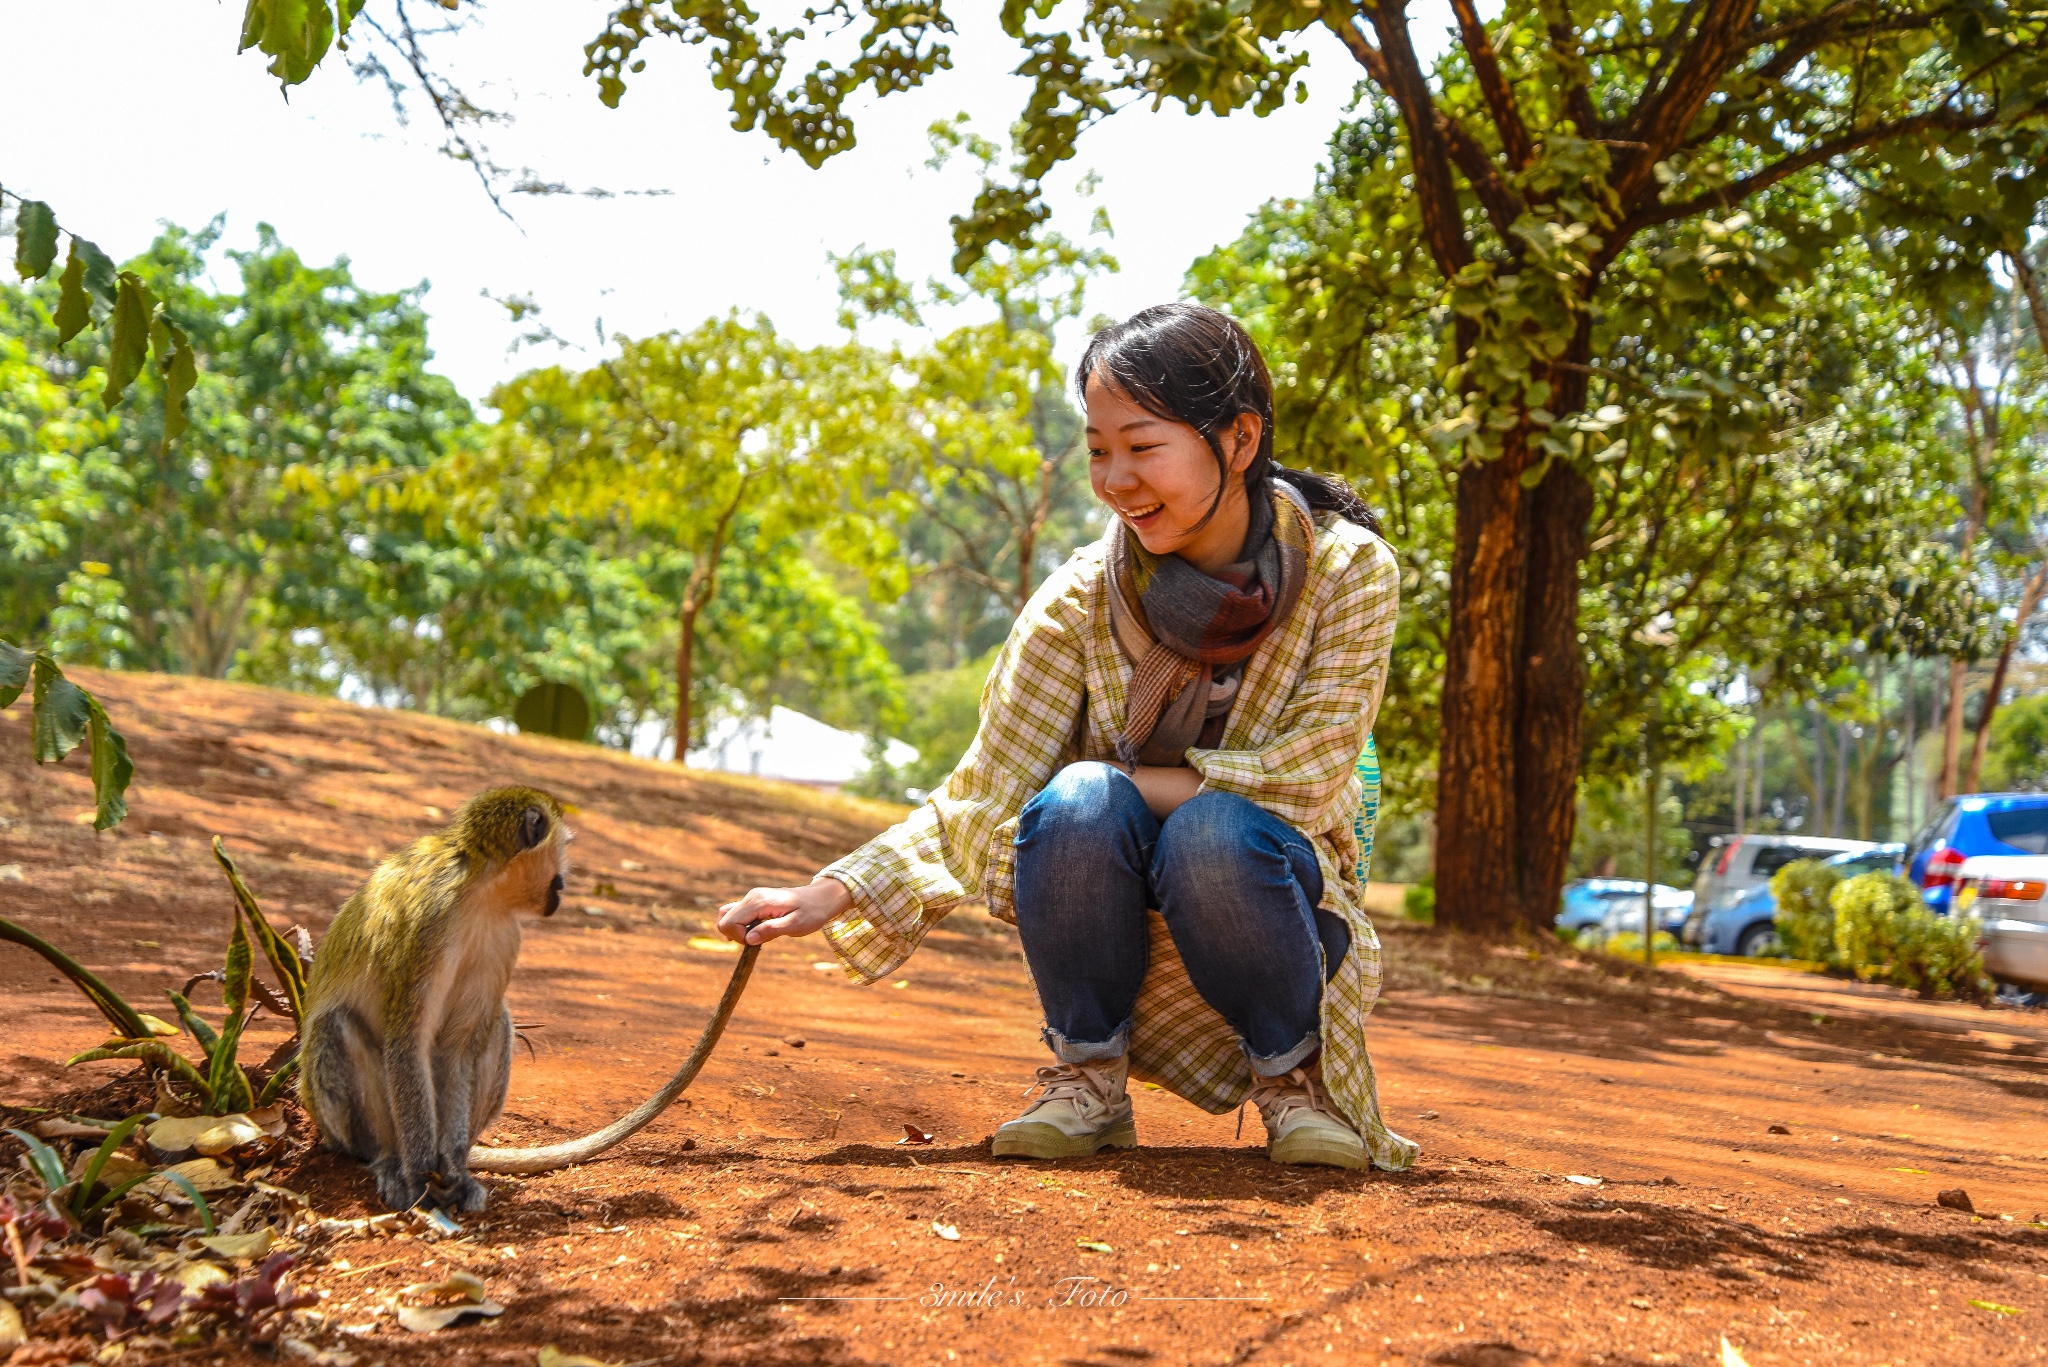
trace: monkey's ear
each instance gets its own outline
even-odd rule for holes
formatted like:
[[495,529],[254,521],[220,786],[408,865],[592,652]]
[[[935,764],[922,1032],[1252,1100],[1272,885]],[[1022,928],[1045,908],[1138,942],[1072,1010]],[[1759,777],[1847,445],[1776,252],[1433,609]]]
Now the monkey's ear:
[[547,833],[548,821],[546,814],[539,807],[528,807],[522,815],[520,827],[520,844],[522,849],[531,849],[539,845]]

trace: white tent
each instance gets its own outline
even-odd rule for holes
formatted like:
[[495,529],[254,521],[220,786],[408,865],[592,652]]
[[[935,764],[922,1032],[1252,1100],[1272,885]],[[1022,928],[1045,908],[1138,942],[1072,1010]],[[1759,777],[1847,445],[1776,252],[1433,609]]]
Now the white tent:
[[[868,771],[867,736],[841,730],[800,712],[777,705],[766,718],[722,718],[710,727],[704,747],[688,752],[688,765],[837,789]],[[890,739],[883,754],[890,765],[899,767],[918,759],[917,749],[902,741]],[[664,757],[672,753],[672,743],[663,743]]]

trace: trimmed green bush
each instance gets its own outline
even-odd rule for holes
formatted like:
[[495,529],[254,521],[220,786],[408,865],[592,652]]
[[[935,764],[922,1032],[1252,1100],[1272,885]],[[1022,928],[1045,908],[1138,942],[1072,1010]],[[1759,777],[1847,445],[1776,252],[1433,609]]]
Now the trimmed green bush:
[[1839,966],[1835,945],[1836,918],[1830,898],[1843,879],[1839,871],[1817,860],[1799,860],[1786,865],[1772,877],[1772,891],[1776,901],[1775,927],[1786,957]]
[[1435,900],[1434,896],[1433,875],[1425,875],[1422,879],[1409,885],[1403,895],[1403,914],[1407,919],[1433,925]]
[[1977,948],[1979,921],[1970,917],[1937,916],[1926,908],[1918,889],[1908,880],[1893,873],[1875,872],[1847,880],[1833,890],[1829,899],[1834,915],[1834,952],[1836,960],[1864,981],[1881,981],[1915,991],[1924,997],[1954,997],[1988,1001],[1993,992]]

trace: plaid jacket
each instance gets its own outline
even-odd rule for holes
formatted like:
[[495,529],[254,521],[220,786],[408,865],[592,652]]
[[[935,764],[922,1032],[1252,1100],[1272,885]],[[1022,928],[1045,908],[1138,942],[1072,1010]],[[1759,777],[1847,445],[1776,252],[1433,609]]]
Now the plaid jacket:
[[[1385,683],[1398,603],[1398,570],[1390,550],[1368,530],[1321,514],[1308,575],[1295,610],[1248,661],[1220,749],[1189,749],[1187,760],[1203,777],[1202,789],[1240,793],[1304,832],[1316,848],[1324,884],[1322,906],[1347,920],[1352,946],[1325,991],[1322,1007],[1323,1077],[1333,1100],[1356,1122],[1376,1166],[1399,1171],[1413,1164],[1419,1147],[1383,1125],[1363,1027],[1381,985],[1380,945],[1360,901],[1379,778],[1369,736]],[[983,692],[980,731],[955,772],[914,814],[824,871],[850,888],[854,907],[824,931],[855,980],[870,983],[894,971],[954,905],[981,896],[993,914],[1011,922],[1016,830],[1022,808],[1067,762],[1108,756],[1124,717],[1129,669],[1111,634],[1103,542],[1080,549],[1040,587],[1014,625]],[[1152,962],[1135,1010],[1130,1069],[1215,1114],[1238,1107],[1255,1081],[1235,1033],[1195,991],[1160,917],[1151,921]]]

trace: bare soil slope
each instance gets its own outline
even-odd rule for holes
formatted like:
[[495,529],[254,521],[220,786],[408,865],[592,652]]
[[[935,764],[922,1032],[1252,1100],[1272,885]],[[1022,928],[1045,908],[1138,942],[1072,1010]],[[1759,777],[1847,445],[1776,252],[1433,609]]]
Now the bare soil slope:
[[[1978,1011],[1761,968],[1654,974],[1541,946],[1491,946],[1394,924],[1386,928],[1391,979],[1372,1031],[1391,1124],[1423,1142],[1422,1164],[1402,1175],[1275,1169],[1247,1131],[1153,1090],[1138,1095],[1140,1151],[1054,1167],[992,1162],[985,1141],[1043,1058],[1035,1000],[1010,931],[971,910],[948,919],[891,985],[852,988],[817,941],[779,942],[767,952],[730,1035],[690,1097],[605,1162],[536,1179],[490,1179],[494,1204],[455,1241],[363,1237],[311,1249],[304,1274],[331,1328],[369,1363],[530,1362],[545,1343],[615,1361],[774,1363],[1717,1363],[1724,1334],[1754,1363],[2029,1363],[2047,1360],[2048,1142],[2048,1025],[2038,1012]],[[893,809],[438,721],[240,686],[84,672],[129,737],[139,773],[128,824],[102,837],[76,819],[90,804],[80,756],[58,771],[28,765],[25,707],[0,714],[0,901],[7,914],[70,949],[141,1004],[221,961],[228,900],[206,842],[221,833],[272,913],[318,931],[373,863],[487,784],[527,781],[576,804],[576,872],[562,915],[530,926],[512,998],[537,1047],[520,1055],[497,1142],[566,1137],[618,1112],[664,1077],[716,998],[733,958],[698,947],[715,905],[754,883],[797,881],[894,818]],[[10,947],[0,954],[0,1105],[51,1104],[119,1075],[111,1064],[65,1072],[53,1062],[100,1039],[98,1019],[38,961]],[[479,1272],[508,1311],[497,1321],[416,1337],[391,1322],[389,1294],[460,1266]],[[303,1147],[278,1175],[335,1217],[375,1209],[364,1174]],[[1968,1189],[1979,1216],[1935,1207],[1937,1189]],[[936,1136],[931,1146],[896,1145],[907,1124]]]

